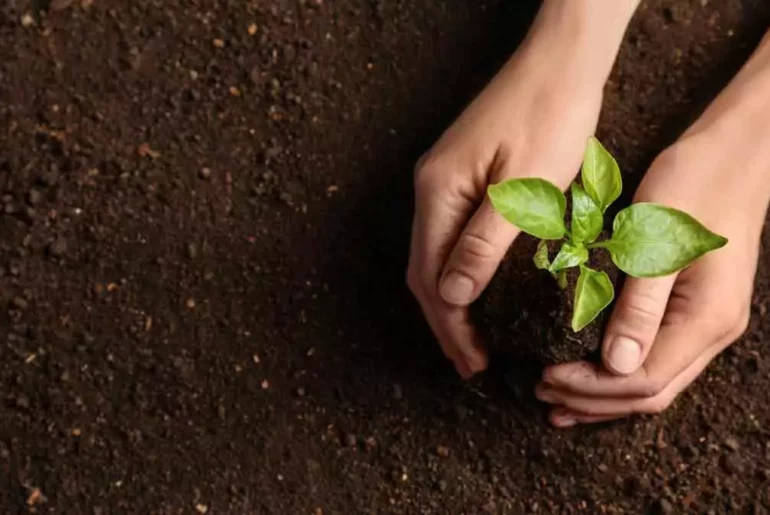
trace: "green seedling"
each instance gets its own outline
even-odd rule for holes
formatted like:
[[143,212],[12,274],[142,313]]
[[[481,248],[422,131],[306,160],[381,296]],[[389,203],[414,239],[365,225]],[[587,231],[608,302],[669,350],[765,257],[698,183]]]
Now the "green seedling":
[[[623,272],[633,277],[644,278],[664,276],[680,271],[705,254],[727,245],[727,239],[712,232],[689,214],[670,207],[653,203],[635,203],[620,211],[614,219],[611,239],[597,242],[603,228],[605,211],[621,195],[622,181],[618,163],[594,136],[588,142],[582,166],[581,177],[582,186],[576,183],[571,184],[572,214],[570,227],[565,223],[566,199],[561,189],[548,181],[538,178],[511,179],[488,187],[488,195],[494,208],[509,222],[524,232],[540,239],[534,260],[536,267],[551,272],[563,290],[567,285],[566,270],[578,266],[580,270],[575,292],[572,328],[577,333],[593,321],[614,299],[614,287],[606,272],[593,270],[586,266],[591,249],[602,248],[608,251],[614,264]],[[550,260],[546,240],[563,240],[562,246],[554,258]]]

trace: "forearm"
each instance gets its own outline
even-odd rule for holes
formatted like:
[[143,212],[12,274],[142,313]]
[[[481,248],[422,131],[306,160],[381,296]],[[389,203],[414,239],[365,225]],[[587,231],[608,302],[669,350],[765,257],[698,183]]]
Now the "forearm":
[[732,148],[734,152],[740,152],[753,156],[753,161],[758,165],[756,170],[748,170],[734,171],[737,177],[743,176],[747,180],[755,179],[762,183],[770,185],[770,130],[770,32],[769,30],[750,58],[724,90],[719,95],[691,128],[683,135],[683,139],[705,135],[714,141],[718,141],[726,148]]
[[[534,50],[535,59],[561,59],[563,65],[569,68],[571,76],[594,86],[603,87],[611,71],[629,23],[639,3],[639,0],[615,0],[602,2],[601,9],[597,9],[597,0],[545,0],[522,46],[525,50],[530,49]],[[533,66],[543,65],[534,61]]]
[[[745,124],[748,120],[763,126],[770,126],[770,32],[768,32],[750,58],[728,85],[712,103],[697,122],[687,133],[695,133],[708,129],[713,129],[715,125],[719,124],[724,132],[730,131],[740,134],[745,132]],[[743,130],[738,126],[744,126]]]

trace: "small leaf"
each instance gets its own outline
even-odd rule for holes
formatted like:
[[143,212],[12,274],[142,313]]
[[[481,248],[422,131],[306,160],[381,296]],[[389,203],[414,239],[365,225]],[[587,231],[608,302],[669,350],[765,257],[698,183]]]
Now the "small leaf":
[[548,249],[545,241],[541,240],[538,245],[537,249],[534,255],[533,260],[535,265],[538,269],[545,270],[549,269],[550,265],[550,261],[548,253]]
[[488,187],[488,194],[494,208],[508,221],[526,233],[541,239],[552,240],[561,239],[566,233],[564,218],[566,207],[566,200],[561,190],[551,183],[542,179],[532,178],[513,179]]
[[603,225],[603,216],[601,211],[594,201],[585,191],[582,187],[577,184],[573,183],[571,187],[572,201],[572,222],[571,227],[573,240],[577,243],[591,243],[600,235]]
[[620,196],[622,189],[622,180],[618,164],[614,158],[595,137],[590,137],[588,143],[583,162],[581,175],[583,186],[588,194],[594,201],[602,213]]
[[588,259],[588,251],[585,247],[573,245],[569,243],[564,243],[564,244],[555,258],[549,269],[552,274],[568,268],[583,265]]
[[708,252],[722,247],[727,244],[727,239],[712,232],[687,213],[668,207],[651,203],[636,203],[619,212],[613,224],[613,234],[611,239],[598,245],[608,249],[613,261],[624,273],[636,277],[654,277],[668,275],[684,269],[694,261]]
[[558,286],[563,290],[567,288],[568,284],[567,280],[567,276],[566,269],[564,269],[554,275],[556,276]]
[[581,267],[581,271],[577,283],[573,310],[572,327],[573,331],[577,332],[583,329],[595,319],[610,303],[614,297],[614,289],[611,281],[607,274],[603,272],[595,271],[586,267]]

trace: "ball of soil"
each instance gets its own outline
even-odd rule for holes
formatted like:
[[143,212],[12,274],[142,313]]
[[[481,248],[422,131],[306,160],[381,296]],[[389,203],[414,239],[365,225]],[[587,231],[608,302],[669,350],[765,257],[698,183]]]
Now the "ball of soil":
[[[553,276],[546,271],[537,269],[532,260],[538,241],[526,235],[521,235],[517,240],[484,294],[472,307],[472,315],[484,338],[486,344],[493,353],[521,362],[535,362],[544,366],[584,359],[596,360],[599,356],[603,330],[612,308],[608,307],[598,318],[578,333],[572,330],[571,321],[576,282],[579,275],[579,269],[573,268],[568,271],[568,287],[562,290]],[[593,250],[589,266],[594,269],[606,271],[615,284],[617,274],[607,255],[602,250]],[[558,251],[560,242],[549,242],[549,256],[553,259]]]

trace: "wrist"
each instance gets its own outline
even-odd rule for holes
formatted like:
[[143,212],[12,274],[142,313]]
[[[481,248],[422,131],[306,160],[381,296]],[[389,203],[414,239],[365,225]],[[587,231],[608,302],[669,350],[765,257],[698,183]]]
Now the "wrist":
[[770,117],[770,36],[769,31],[751,57],[730,83],[718,96],[690,129],[684,133],[682,140],[702,135],[722,148],[730,149],[730,154],[745,156],[742,160],[752,164],[749,168],[742,171],[745,179],[758,185],[762,184],[770,197]]
[[602,8],[597,10],[595,0],[544,0],[541,8],[522,46],[526,52],[534,56],[532,65],[542,67],[544,63],[542,59],[555,60],[557,65],[574,80],[592,87],[603,88],[612,69],[628,25],[638,5],[639,0],[615,0],[603,3]]

